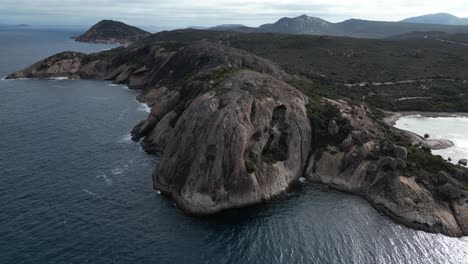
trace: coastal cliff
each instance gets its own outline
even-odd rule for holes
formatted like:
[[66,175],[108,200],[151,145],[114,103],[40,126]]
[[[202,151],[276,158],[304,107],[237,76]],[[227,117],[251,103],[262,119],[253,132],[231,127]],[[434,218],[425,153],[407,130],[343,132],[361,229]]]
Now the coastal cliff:
[[73,52],[60,53],[10,75],[8,79],[60,77],[111,80],[142,91],[137,98],[151,106],[151,113],[132,130],[132,139],[140,141],[147,153],[157,153],[162,156],[153,173],[154,188],[170,196],[183,211],[192,214],[211,214],[222,210],[264,202],[284,192],[302,176],[312,182],[323,183],[333,188],[362,196],[377,209],[397,221],[410,227],[451,236],[468,235],[467,171],[461,167],[455,166],[431,155],[424,140],[416,140],[406,132],[394,128],[382,121],[379,110],[368,107],[365,103],[342,99],[311,95],[308,87],[293,85],[304,82],[305,77],[289,73],[276,63],[243,50],[234,48],[221,41],[200,40],[183,42],[159,41],[156,35],[128,46],[89,55]]

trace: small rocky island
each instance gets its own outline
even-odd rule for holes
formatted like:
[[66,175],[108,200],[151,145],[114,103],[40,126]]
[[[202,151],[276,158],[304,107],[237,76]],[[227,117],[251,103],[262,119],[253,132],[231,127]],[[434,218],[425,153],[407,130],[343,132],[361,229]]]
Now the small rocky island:
[[[155,34],[136,41],[128,46],[89,55],[75,52],[66,52],[54,55],[27,68],[12,74],[8,78],[42,78],[59,77],[110,80],[142,91],[137,98],[151,107],[151,114],[133,128],[132,138],[141,143],[145,151],[162,156],[153,173],[154,188],[171,197],[183,212],[196,215],[212,214],[226,209],[242,207],[267,201],[285,192],[302,177],[311,182],[325,184],[331,188],[362,196],[378,210],[398,222],[416,229],[458,237],[468,234],[468,173],[465,168],[448,163],[440,157],[432,155],[426,139],[398,129],[384,121],[385,114],[370,101],[362,100],[364,93],[354,97],[353,91],[378,93],[377,88],[353,90],[353,86],[338,85],[336,80],[311,70],[307,71],[298,70],[283,63],[302,46],[325,45],[339,60],[352,58],[345,54],[356,54],[345,47],[347,53],[341,53],[333,38],[305,37],[264,34],[246,34],[218,31],[180,30]],[[277,51],[267,45],[272,37],[280,47]],[[275,54],[270,58],[264,58],[256,54]],[[408,44],[404,43],[398,50],[404,50]],[[326,68],[326,59],[319,63]],[[349,39],[337,39],[341,41],[354,41]]]
[[87,31],[83,34],[74,38],[77,42],[100,43],[114,43],[127,44],[150,35],[150,33],[140,29],[136,27],[130,26],[124,23],[118,21],[108,20],[102,20],[93,26]]

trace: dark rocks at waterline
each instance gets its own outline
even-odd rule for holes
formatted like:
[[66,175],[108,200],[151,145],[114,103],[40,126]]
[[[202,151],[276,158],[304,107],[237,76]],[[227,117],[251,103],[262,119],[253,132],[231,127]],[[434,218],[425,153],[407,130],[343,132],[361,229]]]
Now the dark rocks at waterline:
[[458,164],[465,166],[467,166],[468,164],[468,159],[460,159],[458,162]]

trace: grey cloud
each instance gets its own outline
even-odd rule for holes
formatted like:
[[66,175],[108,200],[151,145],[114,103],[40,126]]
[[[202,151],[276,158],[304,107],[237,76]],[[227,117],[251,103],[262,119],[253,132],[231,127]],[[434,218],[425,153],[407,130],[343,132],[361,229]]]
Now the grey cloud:
[[[137,25],[149,25],[182,27],[190,25],[208,26],[225,23],[241,23],[253,26],[274,21],[283,16],[297,16],[305,13],[312,16],[316,16],[333,21],[339,21],[353,17],[358,18],[388,20],[399,18],[404,15],[418,15],[427,10],[449,11],[453,9],[459,12],[467,12],[466,3],[462,5],[448,2],[441,6],[434,0],[423,1],[419,0],[409,1],[395,0],[391,1],[351,0],[346,1],[331,0],[327,1],[255,0],[248,1],[220,0],[190,0],[134,0],[130,1],[118,0],[2,0],[0,6],[0,23],[60,24],[65,25],[90,25],[101,19],[112,19],[121,20],[127,23]],[[447,10],[438,10],[445,7]]]

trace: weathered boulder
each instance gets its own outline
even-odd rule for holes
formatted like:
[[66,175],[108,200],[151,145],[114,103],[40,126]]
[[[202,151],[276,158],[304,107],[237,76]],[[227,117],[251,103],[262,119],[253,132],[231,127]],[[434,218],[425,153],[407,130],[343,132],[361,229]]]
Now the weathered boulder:
[[[180,115],[174,123],[174,129],[167,132],[163,137],[167,138],[158,167],[154,174],[154,187],[171,196],[180,208],[187,212],[197,214],[207,214],[234,207],[238,207],[265,201],[285,191],[291,183],[299,178],[306,163],[311,144],[311,129],[305,106],[307,102],[306,97],[292,87],[267,75],[249,71],[239,71],[218,86],[194,99]],[[158,124],[152,133],[166,132],[159,131]]]
[[459,186],[459,184],[457,180],[452,177],[447,173],[443,171],[440,171],[438,174],[433,176],[432,183],[436,186],[440,186],[445,184],[448,183],[454,186]]
[[340,148],[345,149],[346,149],[352,146],[353,142],[353,137],[350,133],[347,138],[342,141],[342,142],[339,146]]
[[338,134],[339,132],[339,127],[335,120],[331,120],[330,122],[329,120],[328,126],[328,130],[329,134],[333,136]]
[[458,163],[459,164],[465,166],[467,166],[468,164],[468,160],[466,159],[460,159]]
[[393,151],[395,158],[405,160],[407,159],[408,152],[406,148],[405,147],[397,146],[396,146]]
[[454,200],[459,198],[462,194],[461,190],[455,186],[449,183],[446,183],[442,185],[437,187],[436,189],[441,198],[445,200]]
[[464,200],[466,201],[461,201],[461,203],[454,202],[454,208],[456,213],[455,216],[461,228],[465,235],[468,234],[468,201]]

